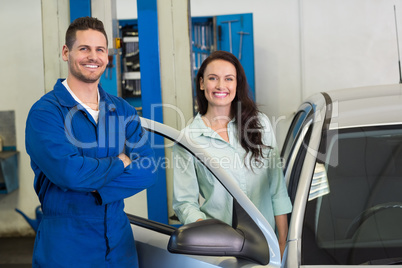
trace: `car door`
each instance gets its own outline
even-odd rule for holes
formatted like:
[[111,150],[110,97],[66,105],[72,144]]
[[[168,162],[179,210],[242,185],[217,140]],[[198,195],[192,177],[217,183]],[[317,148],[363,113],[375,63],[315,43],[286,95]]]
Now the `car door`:
[[[288,181],[289,194],[293,203],[293,209],[290,220],[287,252],[284,257],[284,267],[327,267],[331,266],[342,267],[361,265],[401,265],[402,232],[400,226],[402,217],[400,187],[402,169],[400,169],[402,132],[400,123],[382,124],[355,124],[339,127],[341,116],[346,114],[341,103],[333,102],[328,94],[322,93],[312,97],[300,107],[292,123],[283,148],[282,154]],[[304,112],[310,110],[310,117]]]
[[[183,225],[173,215],[169,215],[169,224],[149,220],[143,214],[135,212],[135,208],[131,210],[126,207],[126,212],[131,223],[139,258],[140,267],[245,267],[280,267],[281,263],[278,242],[274,231],[259,211],[240,189],[224,169],[210,162],[208,152],[196,146],[184,137],[182,133],[172,128],[154,121],[142,118],[141,121],[143,126],[148,132],[148,139],[152,146],[153,135],[162,135],[165,140],[165,159],[156,159],[156,165],[166,173],[166,181],[171,180],[172,166],[175,160],[172,154],[172,147],[179,146],[190,153],[218,180],[233,199],[233,224],[229,225],[218,220],[214,219]],[[170,192],[168,199],[172,197]]]
[[293,208],[289,221],[289,226],[287,250],[284,256],[283,267],[299,267],[301,262],[300,257],[301,235],[305,208],[308,197],[311,180],[314,171],[316,159],[320,156],[319,148],[321,140],[323,126],[325,122],[325,117],[328,108],[325,99],[323,95],[317,95],[301,105],[295,115],[289,129],[281,152],[283,162],[285,178],[288,186],[288,192],[292,202]]

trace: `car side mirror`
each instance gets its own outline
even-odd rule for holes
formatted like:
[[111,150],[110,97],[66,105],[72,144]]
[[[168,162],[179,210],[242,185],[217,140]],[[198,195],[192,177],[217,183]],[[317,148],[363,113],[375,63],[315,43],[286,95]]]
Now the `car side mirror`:
[[168,250],[173,253],[180,253],[198,255],[208,255],[219,256],[232,255],[240,252],[244,244],[244,236],[227,224],[217,219],[209,219],[184,225],[177,229],[171,236],[168,246]]
[[174,231],[170,238],[168,246],[168,251],[174,253],[209,256],[232,256],[250,260],[260,264],[265,265],[269,263],[269,249],[264,235],[236,201],[234,201],[234,212],[233,227],[217,219],[209,219],[184,225]]

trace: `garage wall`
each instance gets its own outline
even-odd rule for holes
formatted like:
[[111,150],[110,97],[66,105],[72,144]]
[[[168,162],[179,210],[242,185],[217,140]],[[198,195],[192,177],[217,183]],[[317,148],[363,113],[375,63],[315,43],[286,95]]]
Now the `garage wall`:
[[34,217],[34,209],[39,203],[33,188],[33,180],[34,176],[31,170],[28,156],[25,150],[25,123],[28,112],[33,103],[43,95],[44,91],[43,59],[42,44],[42,33],[41,0],[20,0],[18,1],[0,1],[0,33],[2,37],[0,44],[1,57],[0,88],[0,110],[14,110],[16,118],[16,127],[17,149],[20,153],[19,162],[19,189],[9,194],[0,194],[0,236],[33,234],[32,230],[22,217],[14,211],[15,207],[25,211],[30,217]]
[[137,0],[116,0],[117,17],[119,20],[126,19],[136,19],[138,18],[137,11]]
[[395,83],[399,83],[397,46],[394,13],[394,5],[396,5],[400,32],[399,38],[402,38],[402,1],[378,0],[365,0],[343,1],[329,1],[309,0],[304,2],[300,10],[302,15],[301,34],[303,62],[302,66],[305,96],[317,91],[338,88]]

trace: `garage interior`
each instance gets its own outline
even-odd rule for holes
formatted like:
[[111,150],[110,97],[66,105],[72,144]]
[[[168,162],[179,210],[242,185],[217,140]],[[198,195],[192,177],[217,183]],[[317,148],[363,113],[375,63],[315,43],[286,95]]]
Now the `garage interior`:
[[[268,115],[274,126],[278,143],[282,144],[292,117],[300,102],[311,94],[333,89],[397,83],[399,79],[397,42],[395,30],[394,5],[398,15],[402,13],[402,0],[381,0],[329,1],[251,0],[247,2],[235,0],[169,0],[157,1],[156,20],[144,22],[145,28],[140,28],[142,11],[137,9],[137,2],[150,0],[87,0],[83,1],[43,0],[19,0],[0,4],[0,33],[5,37],[1,43],[3,70],[0,74],[0,137],[7,136],[7,140],[2,141],[3,148],[17,153],[0,159],[6,161],[12,159],[15,173],[9,181],[4,175],[0,184],[0,267],[30,267],[35,231],[25,218],[15,210],[20,209],[29,219],[37,219],[36,209],[39,203],[33,188],[33,175],[24,143],[25,122],[29,109],[36,100],[52,89],[56,79],[66,75],[66,66],[59,56],[65,30],[73,17],[92,15],[101,19],[110,27],[113,37],[126,38],[125,48],[115,48],[112,60],[114,64],[102,79],[110,92],[125,98],[144,115],[152,116],[151,103],[156,102],[180,107],[183,112],[183,120],[168,109],[156,109],[152,117],[179,130],[194,116],[194,107],[192,79],[193,71],[202,59],[208,44],[197,38],[200,31],[218,22],[223,32],[229,26],[238,27],[237,23],[249,20],[252,28],[241,28],[225,46],[245,60],[251,60],[247,68],[253,84],[254,97],[261,111]],[[168,223],[169,200],[164,201],[166,207],[161,207],[159,201],[152,201],[162,190],[164,197],[169,189],[163,188],[153,192],[143,192],[127,200],[126,207],[140,216]],[[158,58],[160,68],[155,71],[153,66],[140,65],[134,45],[141,36],[141,31],[148,34],[149,49],[140,54]],[[247,42],[252,30],[251,45]]]

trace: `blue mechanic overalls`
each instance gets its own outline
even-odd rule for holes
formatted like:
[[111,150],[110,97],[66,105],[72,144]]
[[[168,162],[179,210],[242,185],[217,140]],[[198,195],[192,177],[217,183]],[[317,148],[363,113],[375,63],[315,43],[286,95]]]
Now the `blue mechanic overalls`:
[[[34,249],[33,267],[136,267],[138,263],[133,235],[128,219],[124,212],[124,199],[137,193],[153,184],[156,178],[149,160],[145,169],[141,164],[144,159],[153,160],[154,154],[146,139],[147,135],[141,126],[135,109],[122,99],[108,94],[100,87],[99,120],[97,124],[81,105],[76,102],[61,82],[63,80],[58,80],[53,90],[42,97],[31,109],[28,116],[26,128],[26,149],[31,158],[31,165],[35,175],[34,187],[42,206],[43,218],[37,232]],[[123,162],[116,157],[124,151],[133,160],[132,165],[124,168]]]

